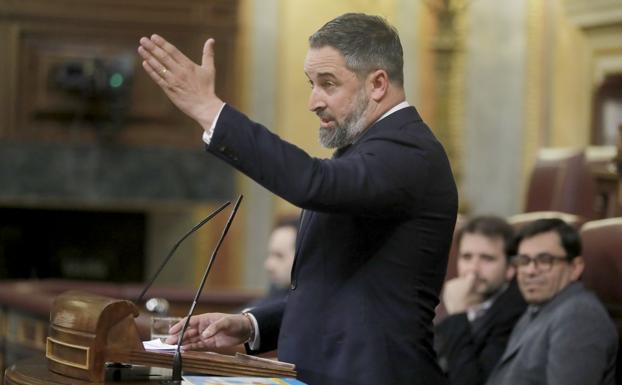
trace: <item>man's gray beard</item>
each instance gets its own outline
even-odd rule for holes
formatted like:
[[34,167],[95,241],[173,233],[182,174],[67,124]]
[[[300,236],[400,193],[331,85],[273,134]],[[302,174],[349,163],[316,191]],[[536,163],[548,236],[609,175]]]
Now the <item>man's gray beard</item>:
[[344,120],[343,124],[339,125],[335,120],[334,128],[319,127],[319,138],[321,145],[327,148],[341,148],[353,143],[360,133],[367,128],[365,118],[365,112],[369,103],[369,99],[363,90],[360,90],[357,98],[355,110]]

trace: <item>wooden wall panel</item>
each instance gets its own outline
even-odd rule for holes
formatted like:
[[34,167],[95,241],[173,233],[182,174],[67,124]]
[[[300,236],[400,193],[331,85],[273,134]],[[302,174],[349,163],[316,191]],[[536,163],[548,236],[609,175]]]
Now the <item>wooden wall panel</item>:
[[[2,118],[0,118],[0,139],[24,141],[42,141],[87,143],[97,141],[103,135],[119,144],[134,146],[180,147],[201,147],[200,131],[195,124],[178,111],[143,71],[136,50],[140,37],[158,33],[170,40],[195,61],[199,61],[203,44],[207,36],[215,37],[218,42],[217,64],[219,71],[218,93],[234,103],[232,63],[234,59],[237,24],[237,3],[233,1],[171,1],[47,0],[0,0],[0,42],[9,48],[6,55],[0,56],[1,81],[9,86],[0,91]],[[54,79],[60,67],[69,62],[88,69],[98,62],[109,63],[116,60],[128,60],[133,63],[133,74],[126,121],[119,130],[112,131],[105,112],[107,105],[103,102],[86,102],[84,96],[59,89]]]
[[14,96],[16,88],[16,70],[14,67],[14,62],[8,59],[15,56],[17,51],[16,46],[15,30],[14,26],[8,23],[4,23],[0,22],[0,48],[3,53],[0,57],[0,137],[8,135],[10,130],[15,124],[15,100]]

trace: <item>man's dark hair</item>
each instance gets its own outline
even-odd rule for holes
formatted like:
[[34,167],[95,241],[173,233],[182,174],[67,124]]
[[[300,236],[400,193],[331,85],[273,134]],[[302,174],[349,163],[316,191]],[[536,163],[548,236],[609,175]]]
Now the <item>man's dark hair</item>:
[[549,219],[540,219],[526,225],[519,231],[515,241],[517,246],[525,239],[533,237],[537,235],[553,231],[558,234],[562,245],[567,255],[567,259],[571,260],[580,255],[581,255],[582,249],[581,241],[579,233],[576,229],[562,220],[557,218],[551,218]]
[[506,220],[502,218],[494,216],[480,216],[472,219],[465,224],[457,233],[457,244],[459,245],[464,234],[479,234],[488,238],[500,238],[503,242],[506,259],[510,259],[516,252],[513,241],[514,233],[512,226],[508,224]]
[[382,69],[386,71],[390,81],[403,88],[403,51],[397,30],[380,17],[357,13],[347,13],[330,21],[309,37],[309,44],[311,48],[321,48],[325,46],[333,47],[344,56],[347,68],[354,72],[360,79],[376,69]]

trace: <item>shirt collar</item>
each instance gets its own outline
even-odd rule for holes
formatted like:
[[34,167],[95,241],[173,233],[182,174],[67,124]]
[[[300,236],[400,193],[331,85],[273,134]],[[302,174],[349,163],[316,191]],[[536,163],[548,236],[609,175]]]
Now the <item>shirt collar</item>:
[[402,109],[406,108],[410,106],[408,102],[404,101],[396,105],[382,115],[374,124],[388,116]]
[[499,290],[485,301],[479,304],[473,306],[467,310],[467,317],[472,323],[476,319],[480,317],[492,306],[496,299],[500,297],[502,293],[503,293],[509,288],[509,283],[505,283]]
[[364,132],[366,131],[381,120],[394,113],[402,109],[406,108],[410,106],[408,102],[404,101],[396,105],[387,111],[378,119],[367,127],[352,143],[353,144],[357,142],[362,137]]

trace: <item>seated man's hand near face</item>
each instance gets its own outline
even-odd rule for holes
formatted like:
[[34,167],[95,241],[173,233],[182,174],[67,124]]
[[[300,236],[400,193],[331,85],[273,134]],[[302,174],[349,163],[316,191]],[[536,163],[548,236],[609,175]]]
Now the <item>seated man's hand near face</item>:
[[473,272],[466,275],[454,278],[446,282],[443,289],[443,301],[448,314],[454,314],[466,312],[468,308],[482,302],[482,296],[475,292],[476,275]]

